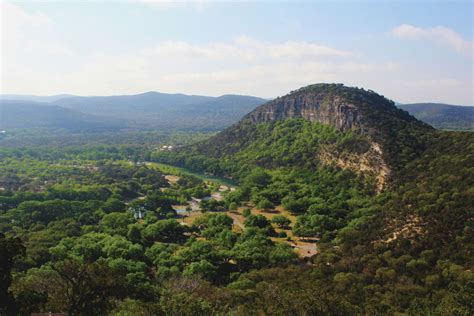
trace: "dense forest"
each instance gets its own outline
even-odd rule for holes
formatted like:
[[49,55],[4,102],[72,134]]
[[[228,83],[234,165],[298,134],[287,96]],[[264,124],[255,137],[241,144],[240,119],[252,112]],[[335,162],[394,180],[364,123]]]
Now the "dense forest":
[[0,125],[3,130],[12,131],[36,128],[65,131],[71,133],[123,132],[131,130],[148,131],[152,130],[205,131],[217,131],[230,125],[257,106],[265,102],[263,98],[241,95],[223,95],[218,97],[152,92],[148,92],[140,94],[127,95],[83,97],[67,95],[48,97],[42,97],[15,95],[0,95]]
[[439,129],[452,130],[474,130],[474,106],[461,106],[436,103],[416,103],[414,104],[401,104],[397,106],[407,111],[418,119],[423,121]]
[[[28,315],[34,312],[66,312],[72,315],[417,315],[472,315],[474,308],[473,242],[474,168],[474,133],[438,131],[395,108],[394,104],[373,92],[333,85],[315,85],[298,91],[256,109],[256,116],[291,103],[291,116],[272,120],[252,120],[252,113],[220,134],[204,139],[207,135],[167,135],[153,141],[149,133],[140,144],[129,140],[90,145],[62,142],[61,146],[3,147],[0,151],[0,315]],[[314,105],[314,117],[335,100],[343,100],[341,110],[354,119],[343,128],[298,116],[307,101]]]

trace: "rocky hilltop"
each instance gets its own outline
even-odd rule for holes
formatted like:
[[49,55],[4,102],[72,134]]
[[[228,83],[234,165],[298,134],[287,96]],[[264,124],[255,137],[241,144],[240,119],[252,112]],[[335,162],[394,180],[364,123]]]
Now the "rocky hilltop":
[[310,90],[307,92],[303,91],[289,94],[283,97],[280,97],[256,109],[245,117],[255,123],[262,122],[272,122],[278,120],[293,118],[301,118],[334,126],[339,130],[352,130],[360,132],[364,131],[363,122],[363,114],[359,112],[355,105],[338,96],[330,97],[327,93],[319,91],[314,92]]
[[284,119],[303,118],[308,120],[330,125],[341,131],[349,130],[372,137],[383,136],[383,124],[393,125],[393,123],[414,125],[419,128],[429,129],[429,126],[417,120],[405,111],[398,109],[392,101],[370,90],[351,87],[347,87],[341,84],[314,84],[297,90],[262,105],[244,117],[242,121],[249,120],[255,123],[264,122],[271,122]]
[[[193,148],[193,153],[216,158],[236,159],[240,156],[249,158],[248,153],[258,147],[260,152],[266,152],[274,144],[263,145],[273,133],[267,129],[266,137],[260,132],[263,126],[274,126],[283,121],[292,120],[303,120],[330,126],[339,136],[329,141],[321,141],[316,145],[309,140],[304,144],[305,135],[300,146],[315,147],[311,149],[300,149],[312,152],[311,156],[305,155],[305,161],[298,161],[298,155],[294,155],[294,163],[317,168],[317,165],[328,165],[350,170],[375,179],[378,190],[382,190],[391,176],[407,162],[414,158],[424,149],[423,140],[420,136],[433,129],[428,125],[418,120],[395,106],[394,102],[372,91],[345,86],[341,84],[315,84],[293,91],[286,95],[275,99],[260,106],[242,118],[240,122]],[[256,159],[256,164],[263,167],[277,168],[281,167],[269,153],[267,157]],[[342,139],[349,134],[358,139],[350,145],[341,146]],[[284,146],[291,147],[293,142],[289,140]],[[318,139],[318,135],[310,136]],[[280,134],[283,138],[288,135]],[[293,133],[302,133],[298,130]]]

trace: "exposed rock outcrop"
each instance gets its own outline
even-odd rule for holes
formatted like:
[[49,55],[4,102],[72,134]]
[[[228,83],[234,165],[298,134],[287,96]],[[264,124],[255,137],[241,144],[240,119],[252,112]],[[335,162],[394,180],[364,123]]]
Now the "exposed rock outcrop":
[[348,168],[357,172],[366,173],[376,179],[378,189],[382,190],[390,174],[390,169],[384,159],[382,147],[373,137],[374,133],[367,121],[362,109],[342,95],[335,93],[334,88],[340,88],[340,85],[326,85],[322,84],[306,87],[269,102],[259,107],[244,118],[254,123],[267,122],[273,122],[279,120],[295,118],[303,118],[312,121],[330,125],[341,131],[349,130],[362,135],[368,136],[371,145],[367,152],[361,154],[347,155],[342,155],[328,148],[320,152],[318,159],[324,164],[335,165],[342,168]]
[[317,158],[322,164],[337,166],[343,169],[348,169],[357,173],[361,173],[374,179],[378,192],[382,191],[385,186],[391,171],[388,165],[383,158],[383,153],[379,144],[372,142],[370,148],[366,151],[362,153],[340,153],[330,147],[327,147],[321,150]]
[[324,146],[313,158],[319,163],[349,169],[357,173],[366,175],[376,180],[377,190],[381,191],[392,176],[395,170],[417,155],[423,146],[414,135],[420,131],[431,127],[417,120],[406,112],[397,108],[393,102],[372,91],[357,88],[347,87],[341,84],[316,84],[302,88],[263,104],[248,114],[238,123],[198,146],[196,151],[205,155],[217,157],[236,154],[252,142],[251,126],[261,123],[271,123],[282,120],[298,118],[329,125],[341,132],[349,131],[365,138],[368,145],[361,150],[339,150],[336,144]]
[[329,99],[326,93],[316,92],[291,94],[278,98],[258,108],[245,117],[255,122],[269,122],[291,118],[302,118],[333,126],[339,130],[351,130],[363,133],[365,131],[363,114],[358,109],[355,105],[350,103],[338,96]]

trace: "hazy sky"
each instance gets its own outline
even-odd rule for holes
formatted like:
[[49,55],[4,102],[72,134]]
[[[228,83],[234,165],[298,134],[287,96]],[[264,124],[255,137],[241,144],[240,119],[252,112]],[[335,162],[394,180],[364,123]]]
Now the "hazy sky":
[[473,31],[473,1],[297,1],[277,2],[273,1],[183,2],[175,3],[146,0],[117,1],[1,1],[1,92],[46,95],[64,93],[83,95],[129,94],[153,91],[211,95],[231,93],[270,97],[279,96],[305,85],[320,82],[337,82],[371,89],[399,102],[435,101],[457,104],[474,104]]

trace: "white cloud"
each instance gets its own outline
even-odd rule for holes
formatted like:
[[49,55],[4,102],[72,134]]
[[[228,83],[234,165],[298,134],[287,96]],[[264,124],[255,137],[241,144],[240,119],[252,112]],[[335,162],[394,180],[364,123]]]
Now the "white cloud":
[[9,82],[12,86],[21,81],[23,86],[27,84],[23,78],[33,81],[40,75],[51,78],[47,81],[39,81],[34,86],[38,89],[48,89],[85,94],[106,94],[137,93],[149,90],[215,95],[227,93],[240,93],[271,97],[301,86],[317,82],[360,82],[361,79],[376,75],[381,76],[398,70],[399,66],[393,63],[379,64],[370,64],[349,60],[352,53],[308,42],[288,43],[273,43],[260,41],[247,37],[240,37],[230,41],[195,45],[185,42],[165,42],[132,54],[113,55],[97,54],[90,56],[86,63],[77,66],[77,70],[54,78],[48,73],[37,73],[23,74],[15,79],[10,78]]
[[52,22],[48,17],[40,12],[29,13],[23,10],[19,7],[7,1],[0,0],[0,50],[2,54],[2,61],[8,56],[4,56],[10,52],[21,50],[20,49],[23,42],[27,40],[29,31],[30,33],[32,29],[38,29],[48,27]]
[[[182,41],[168,41],[152,43],[147,47],[127,47],[127,53],[102,53],[95,47],[83,46],[80,52],[76,51],[56,32],[60,27],[40,12],[25,12],[20,6],[2,3],[2,40],[1,57],[1,91],[5,93],[49,94],[70,93],[85,95],[130,94],[153,90],[157,91],[215,95],[235,93],[269,97],[280,95],[305,85],[320,82],[337,82],[365,87],[380,92],[404,102],[431,100],[468,104],[472,102],[472,79],[451,74],[436,76],[423,71],[424,78],[418,77],[420,70],[416,67],[404,68],[403,64],[386,59],[376,62],[360,53],[351,51],[341,47],[332,47],[316,41],[266,41],[242,35],[225,41],[197,43]],[[409,26],[397,29],[396,35],[403,38],[424,38],[424,30]],[[3,18],[8,13],[8,20]]]
[[431,28],[424,28],[418,27],[408,24],[403,24],[391,30],[391,35],[397,38],[413,40],[428,40],[437,42],[444,45],[448,46],[465,55],[472,56],[474,44],[473,41],[464,39],[460,34],[449,28],[442,26],[438,26]]
[[44,14],[40,12],[28,13],[23,10],[19,7],[9,2],[2,0],[0,3],[2,24],[8,25],[10,27],[16,28],[21,27],[26,25],[35,26],[43,26],[51,24],[51,20]]
[[[103,94],[136,93],[150,90],[215,95],[227,93],[239,93],[271,97],[304,85],[324,81],[355,82],[362,78],[377,74],[398,71],[398,65],[393,63],[381,64],[364,63],[356,60],[351,52],[315,43],[299,41],[275,42],[262,41],[246,36],[240,36],[229,41],[195,44],[182,41],[166,41],[149,48],[145,48],[132,53],[116,55],[104,54],[96,54],[88,56],[84,63],[77,63],[74,69],[66,73],[56,72],[36,64],[30,69],[23,64],[19,67],[10,66],[7,73],[6,87],[13,91],[16,85],[31,86],[37,89],[55,93],[60,91],[84,94]],[[48,53],[51,59],[52,54],[63,54],[64,59],[73,52],[67,51],[62,52],[60,47],[50,46],[43,48],[43,53]],[[46,76],[48,80],[37,80]]]
[[137,4],[142,4],[153,8],[162,9],[167,9],[171,8],[182,7],[192,5],[193,8],[197,10],[202,10],[211,3],[211,0],[128,0],[132,3]]
[[148,55],[158,55],[179,56],[183,58],[210,58],[219,60],[233,58],[238,58],[247,62],[267,60],[302,59],[307,59],[323,57],[348,57],[352,55],[351,52],[335,49],[327,46],[306,42],[294,42],[290,41],[281,43],[272,43],[261,41],[245,36],[240,36],[227,43],[214,43],[199,45],[194,45],[180,41],[170,41],[164,42],[150,49],[143,50],[143,54]]

